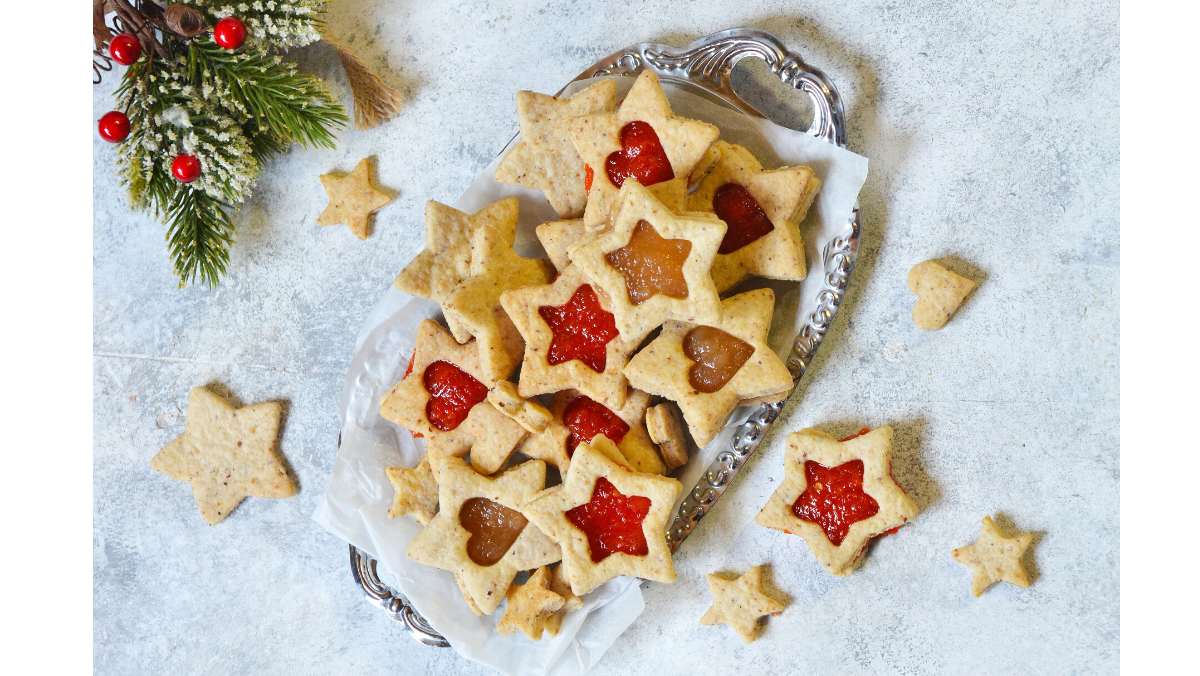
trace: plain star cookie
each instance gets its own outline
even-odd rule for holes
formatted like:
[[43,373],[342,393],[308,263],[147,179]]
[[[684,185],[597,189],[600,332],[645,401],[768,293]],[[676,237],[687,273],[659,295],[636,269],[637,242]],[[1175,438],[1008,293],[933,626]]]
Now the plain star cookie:
[[584,219],[588,229],[602,228],[617,200],[617,194],[627,178],[632,177],[647,186],[679,178],[685,180],[719,135],[719,130],[711,124],[675,116],[656,74],[644,70],[616,111],[582,116],[572,119],[570,133],[575,147],[585,164],[588,198]]
[[720,300],[709,272],[726,225],[714,216],[688,213],[679,217],[668,210],[635,179],[626,182],[620,192],[619,209],[612,230],[591,236],[568,248],[569,257],[581,272],[607,293],[619,332],[626,340],[637,343],[667,319],[705,323],[719,322],[721,310]]
[[716,153],[717,161],[700,181],[686,203],[689,211],[711,212],[726,223],[728,229],[718,250],[711,274],[718,291],[723,292],[750,276],[784,280],[803,280],[807,273],[804,245],[798,226],[805,216],[821,184],[808,167],[787,167],[765,172],[756,158],[744,147],[718,140],[709,152]]
[[411,513],[418,523],[423,526],[429,523],[438,511],[438,484],[434,476],[426,452],[413,468],[397,467],[386,467],[386,474],[395,491],[393,503],[388,512],[388,517],[392,519]]
[[502,636],[509,636],[521,631],[528,638],[535,641],[541,640],[549,618],[564,605],[565,599],[550,588],[551,572],[547,566],[542,566],[530,576],[525,584],[511,586],[507,592],[508,606],[497,626],[497,632]]
[[[552,421],[542,433],[528,437],[519,450],[528,457],[541,459],[555,465],[561,471],[569,470],[572,454],[580,443],[588,442],[619,464],[626,465],[636,471],[657,474],[666,474],[666,467],[652,443],[644,423],[649,400],[649,394],[631,389],[621,408],[612,409],[574,389],[567,389],[554,394],[550,410]],[[609,453],[606,446],[598,446],[594,440],[599,434],[615,444],[613,452]]]
[[729,625],[748,644],[756,640],[758,633],[758,623],[761,618],[768,615],[778,615],[785,609],[786,605],[766,594],[762,588],[762,566],[754,566],[739,578],[731,579],[715,574],[707,574],[707,582],[714,602],[701,618],[700,623],[707,626],[722,624]]
[[294,494],[294,486],[275,450],[281,411],[279,402],[265,402],[237,409],[204,387],[195,387],[190,391],[184,433],[162,448],[151,460],[151,467],[166,476],[190,483],[200,512],[210,526],[219,523],[246,497],[287,498]]
[[461,346],[443,327],[431,320],[424,320],[418,328],[410,371],[383,396],[379,409],[381,417],[424,436],[434,476],[438,474],[437,458],[447,456],[462,456],[470,452],[472,464],[486,475],[499,470],[528,432],[516,422],[499,411],[487,399],[490,382],[482,370],[477,340]]
[[907,284],[910,291],[919,297],[911,312],[915,326],[925,331],[934,331],[944,326],[976,285],[973,281],[950,271],[934,261],[930,260],[918,264],[909,271]]
[[1021,533],[1011,538],[1005,537],[990,517],[986,515],[982,520],[982,526],[975,544],[953,550],[952,555],[959,562],[970,567],[973,572],[971,587],[972,594],[977,598],[995,583],[1002,581],[1021,587],[1028,587],[1030,583],[1027,573],[1020,560],[1032,541],[1032,533]]
[[484,225],[473,234],[471,273],[442,303],[443,312],[453,335],[462,344],[473,336],[478,341],[481,367],[488,379],[493,382],[507,378],[520,363],[525,348],[523,338],[499,302],[502,292],[523,287],[541,285],[550,281],[553,271],[547,260],[521,258],[501,233]]
[[545,464],[537,461],[526,462],[493,478],[483,477],[458,457],[436,459],[440,466],[439,513],[409,544],[406,555],[414,561],[450,571],[460,576],[462,585],[483,614],[491,614],[499,605],[517,573],[553,563],[561,558],[558,546],[520,513],[520,507],[545,486]]
[[361,240],[368,238],[370,217],[374,212],[392,201],[392,197],[372,186],[370,179],[370,162],[364,157],[350,174],[342,176],[331,174],[323,174],[319,177],[327,193],[329,201],[327,206],[318,217],[317,224],[321,226],[344,224]]
[[565,576],[575,594],[584,595],[609,580],[622,574],[670,584],[676,577],[665,533],[681,484],[672,478],[630,471],[609,459],[585,442],[576,449],[563,484],[544,491],[525,505],[521,513],[561,545]]
[[574,266],[569,266],[550,284],[527,287],[504,292],[500,298],[501,304],[524,340],[524,352],[518,388],[521,396],[527,397],[554,392],[573,387],[611,407],[620,408],[624,403],[627,381],[622,370],[638,344],[619,336],[607,293],[589,280]]
[[770,289],[757,289],[728,298],[721,303],[721,321],[703,325],[672,321],[666,322],[660,335],[630,360],[624,371],[632,387],[676,401],[697,446],[704,447],[718,434],[731,413],[745,400],[776,393],[792,388],[791,376],[784,363],[766,343],[772,317],[774,294]]
[[506,198],[491,204],[471,215],[432,200],[426,203],[424,249],[399,274],[394,281],[395,288],[415,296],[442,303],[459,284],[471,274],[473,236],[480,227],[487,226],[496,230],[507,244],[512,245],[515,238],[519,206],[517,198]]
[[505,156],[495,170],[495,179],[502,183],[542,191],[559,216],[566,218],[581,216],[588,200],[584,183],[585,167],[570,138],[571,119],[583,115],[609,112],[615,109],[615,82],[609,78],[596,83],[565,99],[528,91],[519,91],[516,95],[516,108],[522,138]]
[[872,538],[899,528],[917,515],[918,508],[891,476],[893,430],[884,426],[841,441],[814,429],[807,429],[788,435],[784,464],[785,478],[755,519],[760,525],[802,537],[819,562],[833,575],[847,576],[853,572]]

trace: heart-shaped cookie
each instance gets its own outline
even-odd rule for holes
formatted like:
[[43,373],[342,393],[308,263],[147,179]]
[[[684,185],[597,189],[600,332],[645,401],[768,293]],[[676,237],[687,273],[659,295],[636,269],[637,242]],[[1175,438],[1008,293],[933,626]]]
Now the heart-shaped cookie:
[[474,497],[465,501],[459,511],[459,522],[471,535],[467,543],[467,555],[476,564],[484,567],[493,565],[505,555],[521,534],[528,522],[526,518],[519,512],[486,498]]
[[695,363],[689,368],[688,379],[692,387],[703,393],[712,393],[720,390],[754,354],[754,346],[722,330],[708,326],[698,326],[687,333],[682,342],[684,354]]
[[436,361],[426,368],[423,375],[423,384],[430,397],[426,405],[426,417],[433,426],[442,431],[450,431],[456,429],[467,417],[471,409],[487,397],[487,387],[478,380],[455,365],[446,361]]
[[643,186],[647,186],[670,180],[675,176],[669,159],[653,127],[647,122],[636,120],[624,125],[620,130],[619,137],[622,148],[609,154],[606,160],[606,173],[613,186],[620,188],[624,183],[625,179],[631,176],[637,179]]
[[936,262],[930,260],[918,264],[910,270],[907,283],[910,291],[919,297],[912,311],[912,317],[916,326],[925,331],[937,330],[944,326],[957,309],[976,286],[975,282],[950,271]]
[[775,227],[761,206],[745,187],[736,183],[726,183],[716,190],[712,198],[712,209],[720,219],[726,223],[728,229],[718,250],[719,254],[730,254],[750,244],[771,232]]

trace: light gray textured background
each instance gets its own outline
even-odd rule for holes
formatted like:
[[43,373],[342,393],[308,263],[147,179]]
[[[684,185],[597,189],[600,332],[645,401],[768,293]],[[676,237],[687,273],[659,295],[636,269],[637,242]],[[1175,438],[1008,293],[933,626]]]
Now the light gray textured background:
[[[294,150],[267,169],[242,213],[228,276],[218,289],[176,289],[159,222],[129,211],[112,167],[115,151],[97,137],[94,146],[94,663],[97,673],[489,673],[448,650],[423,647],[363,599],[349,576],[346,546],[310,521],[336,452],[337,401],[358,326],[401,265],[421,248],[423,201],[452,202],[517,129],[511,98],[517,89],[553,92],[595,60],[635,41],[680,43],[740,24],[768,29],[825,71],[841,89],[849,122],[849,147],[873,163],[863,194],[863,247],[846,302],[814,364],[767,442],[720,503],[676,555],[677,583],[645,586],[646,610],[592,673],[955,673],[1112,673],[1118,659],[1118,8],[1116,2],[646,2],[337,1],[332,8],[331,29],[409,97],[399,118],[373,132],[343,132],[337,151]],[[897,431],[895,474],[924,510],[914,524],[874,545],[863,568],[846,580],[821,571],[801,540],[755,526],[750,519],[780,480],[785,432],[814,424],[837,434],[889,422]],[[217,383],[245,402],[286,401],[282,449],[299,483],[296,497],[282,501],[249,499],[216,528],[201,520],[187,486],[150,471],[149,458],[180,431],[189,387]],[[703,575],[771,563],[775,586],[794,599],[750,647],[726,628],[697,624],[710,601]],[[1034,531],[1035,584],[1026,591],[1000,584],[976,601],[969,594],[969,570],[950,559],[949,550],[974,541],[981,516],[991,513],[1007,528]],[[378,182],[399,195],[378,214],[373,237],[361,243],[342,227],[317,228],[314,220],[326,202],[316,175],[351,168],[362,156],[377,156]],[[909,320],[908,268],[931,257],[981,282],[958,316],[940,333],[922,334]],[[791,95],[763,69],[752,68],[735,79],[747,98],[790,127],[806,124]],[[346,80],[326,46],[302,49],[298,58],[348,103]],[[112,108],[113,77],[93,89],[95,118]]]

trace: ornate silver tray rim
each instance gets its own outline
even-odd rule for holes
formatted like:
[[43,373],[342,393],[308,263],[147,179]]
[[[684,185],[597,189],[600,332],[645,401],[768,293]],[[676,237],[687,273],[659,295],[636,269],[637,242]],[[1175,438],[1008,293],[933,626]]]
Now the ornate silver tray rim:
[[[783,82],[808,95],[814,112],[812,124],[806,133],[841,147],[846,147],[846,127],[842,103],[836,88],[822,71],[810,65],[771,34],[754,28],[733,28],[706,36],[680,48],[658,43],[639,43],[605,57],[571,81],[607,76],[634,75],[648,69],[664,80],[719,104],[767,120],[767,116],[739,97],[731,83],[732,68],[744,57],[760,58]],[[787,401],[762,405],[738,426],[726,449],[719,454],[685,498],[667,531],[668,544],[674,552],[721,496],[760,444]],[[860,211],[856,203],[843,235],[826,242],[821,251],[824,281],[817,298],[817,306],[795,338],[786,362],[793,379],[793,390],[811,362],[841,304],[857,258],[861,227]],[[384,610],[393,619],[403,624],[416,641],[436,647],[449,647],[449,642],[432,628],[400,594],[379,580],[374,559],[351,544],[349,548],[352,576],[370,602]]]

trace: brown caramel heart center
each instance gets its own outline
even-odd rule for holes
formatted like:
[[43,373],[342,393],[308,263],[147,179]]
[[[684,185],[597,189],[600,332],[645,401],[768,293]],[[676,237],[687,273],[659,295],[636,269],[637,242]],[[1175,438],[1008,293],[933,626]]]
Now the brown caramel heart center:
[[690,369],[688,375],[691,386],[699,392],[712,393],[721,389],[740,369],[754,353],[754,346],[722,330],[707,326],[699,326],[686,333],[682,343],[684,354],[695,362]]
[[497,563],[511,547],[529,522],[521,513],[488,499],[479,497],[466,500],[460,509],[459,516],[460,525],[472,534],[467,543],[467,555],[477,565],[488,567]]

